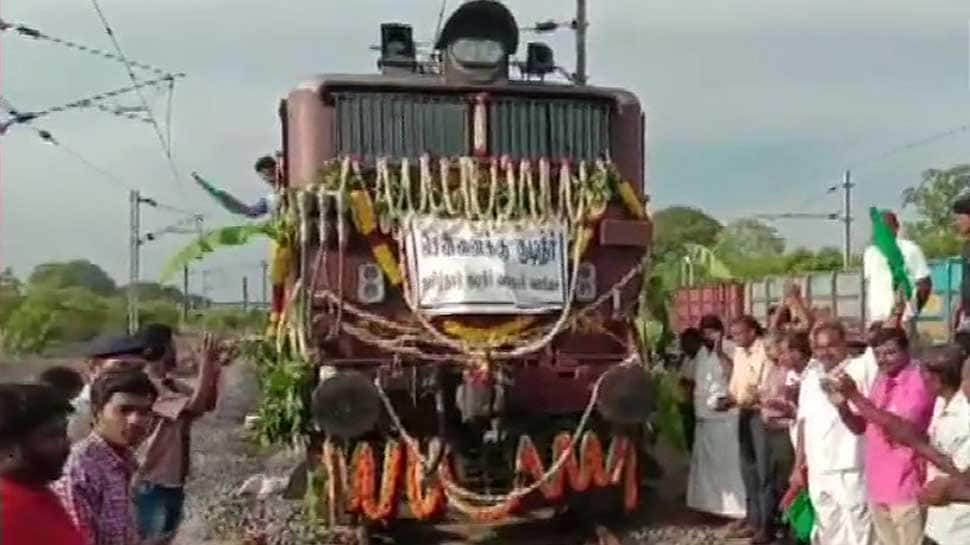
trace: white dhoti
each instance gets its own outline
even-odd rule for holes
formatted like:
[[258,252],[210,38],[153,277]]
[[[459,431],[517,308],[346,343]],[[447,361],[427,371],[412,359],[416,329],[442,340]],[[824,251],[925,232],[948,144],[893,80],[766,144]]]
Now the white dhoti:
[[736,413],[728,413],[712,419],[701,418],[697,420],[695,428],[695,437],[689,474],[686,500],[688,507],[699,511],[732,518],[743,518],[746,514],[746,496],[740,468],[740,449],[738,439],[738,419]]
[[815,524],[812,535],[812,545],[876,545],[876,540],[867,501],[864,474],[859,470],[852,470],[811,473],[810,467],[809,484],[809,494],[815,514]]
[[746,514],[746,495],[741,473],[738,414],[737,409],[723,412],[714,410],[717,400],[728,393],[728,379],[716,354],[703,346],[695,357],[694,366],[695,379],[694,404],[696,418],[695,436],[689,473],[686,500],[688,507],[699,511],[732,518],[743,518]]

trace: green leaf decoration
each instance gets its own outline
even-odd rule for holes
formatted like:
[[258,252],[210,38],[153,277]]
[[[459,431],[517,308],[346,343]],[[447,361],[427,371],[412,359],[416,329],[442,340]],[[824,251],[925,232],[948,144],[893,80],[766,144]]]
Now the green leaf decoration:
[[655,417],[655,424],[660,434],[666,437],[675,448],[682,452],[687,452],[687,441],[679,406],[682,401],[682,395],[677,374],[670,371],[663,371],[659,377],[658,392],[658,411]]
[[238,225],[225,227],[208,232],[185,247],[169,260],[162,272],[160,282],[166,282],[185,266],[222,247],[233,247],[245,245],[258,236],[265,236],[275,241],[281,240],[282,230],[276,222],[265,222],[263,223]]

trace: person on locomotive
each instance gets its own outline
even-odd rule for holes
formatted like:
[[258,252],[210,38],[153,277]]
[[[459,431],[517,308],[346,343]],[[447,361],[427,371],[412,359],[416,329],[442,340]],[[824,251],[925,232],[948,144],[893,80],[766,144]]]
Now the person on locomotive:
[[[259,158],[254,165],[254,169],[261,180],[271,187],[271,191],[258,199],[252,204],[246,204],[228,192],[216,187],[194,171],[191,176],[205,191],[231,213],[253,219],[275,214],[281,202],[281,196],[278,190],[280,179],[278,162],[272,157],[267,155]],[[267,333],[271,335],[275,332],[285,299],[285,284],[288,273],[289,252],[285,245],[277,244],[272,247],[271,273],[272,293],[271,311]]]
[[277,179],[277,161],[270,156],[262,156],[255,162],[254,169],[261,180],[271,187],[271,191],[258,199],[252,204],[246,204],[228,192],[216,187],[201,176],[196,172],[192,172],[193,179],[208,193],[214,198],[229,212],[251,218],[259,218],[273,213],[278,202],[278,196],[275,190]]

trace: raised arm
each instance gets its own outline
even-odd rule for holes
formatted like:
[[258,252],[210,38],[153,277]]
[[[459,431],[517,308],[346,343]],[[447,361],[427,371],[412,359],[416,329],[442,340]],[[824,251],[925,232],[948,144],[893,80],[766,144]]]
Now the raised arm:
[[201,348],[199,352],[201,358],[196,386],[185,409],[190,415],[199,416],[213,409],[216,405],[218,394],[218,389],[221,367],[231,355],[212,335],[207,333],[203,337]]
[[196,173],[192,173],[193,179],[228,211],[232,213],[245,216],[251,218],[258,218],[270,212],[268,202],[264,198],[258,200],[254,205],[247,205],[226,191],[218,188],[213,185]]
[[843,375],[840,379],[840,391],[855,408],[859,415],[867,422],[877,426],[893,441],[912,448],[919,455],[947,474],[957,474],[961,471],[956,467],[950,458],[933,447],[927,440],[925,434],[908,420],[888,411],[883,410],[877,407],[854,386],[854,381],[850,387],[846,381],[851,381],[850,377]]

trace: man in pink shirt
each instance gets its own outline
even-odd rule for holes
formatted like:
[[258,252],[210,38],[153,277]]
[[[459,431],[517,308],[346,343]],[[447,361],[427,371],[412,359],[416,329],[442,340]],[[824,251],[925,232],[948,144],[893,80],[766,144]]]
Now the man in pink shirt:
[[[883,545],[920,545],[923,541],[925,511],[919,504],[918,495],[925,479],[925,463],[915,450],[897,440],[900,430],[888,430],[877,423],[871,421],[865,426],[865,472],[873,522],[877,536]],[[908,340],[904,331],[896,327],[878,331],[872,343],[879,368],[879,373],[871,389],[869,400],[873,407],[898,417],[896,427],[907,427],[909,432],[925,437],[933,413],[934,397],[925,382],[918,363],[911,359]],[[853,387],[845,388],[845,380],[839,387],[850,401],[854,401],[861,395]]]

